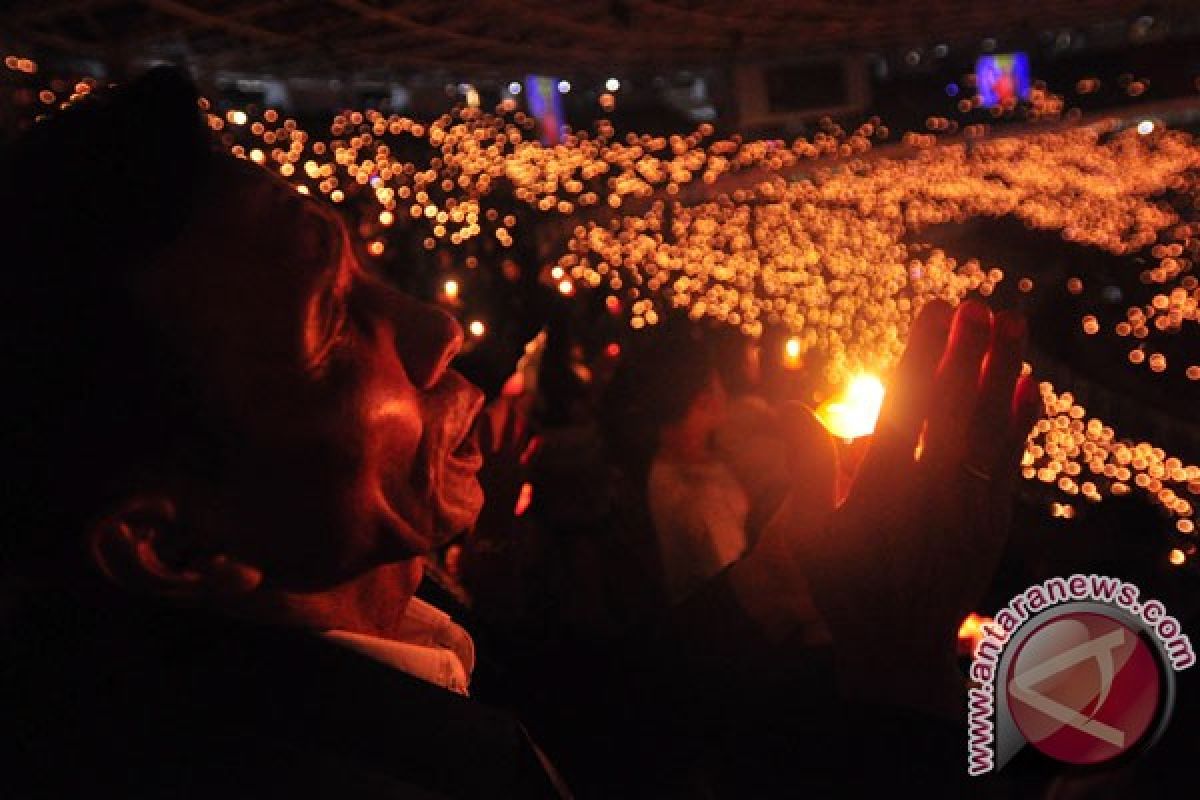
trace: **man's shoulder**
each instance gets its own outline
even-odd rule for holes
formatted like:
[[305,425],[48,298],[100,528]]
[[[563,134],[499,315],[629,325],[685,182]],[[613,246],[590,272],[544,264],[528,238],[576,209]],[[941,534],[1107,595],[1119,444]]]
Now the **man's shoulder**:
[[343,786],[342,796],[354,796],[356,786],[373,787],[361,794],[384,797],[468,796],[486,793],[488,785],[520,787],[539,778],[534,750],[516,719],[304,632],[249,625],[187,612],[165,611],[108,630],[46,631],[44,641],[26,641],[5,691],[10,705],[23,707],[7,723],[33,777],[66,779],[83,764],[115,781],[154,782],[171,774],[188,775],[195,785],[223,784],[233,776],[249,784],[266,781],[279,787]]

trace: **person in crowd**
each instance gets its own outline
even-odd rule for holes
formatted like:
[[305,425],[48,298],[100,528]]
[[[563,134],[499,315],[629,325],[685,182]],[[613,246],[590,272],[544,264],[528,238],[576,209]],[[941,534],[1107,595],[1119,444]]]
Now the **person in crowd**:
[[[728,397],[725,418],[713,433],[713,448],[732,471],[746,491],[749,501],[747,535],[751,542],[773,516],[792,488],[791,459],[796,445],[779,436],[781,413],[793,413],[807,418],[809,412],[794,401],[785,401],[773,406],[763,388],[762,374],[763,348],[760,342],[745,336],[738,329],[726,326],[711,333],[716,370]],[[833,469],[831,464],[814,465],[816,470]],[[765,357],[778,362],[778,354],[771,352]]]
[[14,379],[5,456],[13,480],[5,505],[4,566],[23,583],[22,606],[5,623],[4,738],[15,769],[0,777],[4,796],[214,797],[284,796],[367,797],[561,796],[560,786],[517,720],[465,698],[473,660],[471,640],[444,615],[413,599],[425,553],[472,523],[481,503],[478,448],[469,435],[482,394],[447,367],[463,341],[455,320],[396,291],[362,268],[342,223],[332,212],[253,164],[213,151],[190,84],[173,71],[160,70],[41,123],[4,158],[1,202],[11,314],[5,314],[5,358]]
[[[741,484],[713,448],[713,434],[726,421],[726,395],[707,342],[697,329],[685,324],[643,336],[647,340],[630,349],[607,391],[605,406],[618,415],[608,424],[613,452],[620,452],[630,478],[640,484],[632,496],[645,498],[654,537],[652,548],[659,565],[663,596],[668,604],[676,604],[718,572],[741,557],[748,547],[746,524],[749,500]],[[642,440],[628,443],[629,435],[635,435]]]
[[[467,697],[473,648],[450,619],[412,600],[426,553],[471,526],[480,508],[479,450],[469,433],[482,396],[448,366],[463,338],[453,319],[390,288],[358,260],[342,222],[330,211],[249,162],[212,151],[193,88],[175,72],[161,69],[43,121],[3,156],[0,209],[10,301],[0,322],[8,372],[3,566],[16,598],[3,621],[3,710],[10,765],[1,778],[5,796],[563,797],[565,785],[516,719]],[[650,792],[654,776],[678,771],[655,723],[675,712],[660,696],[721,698],[731,675],[771,672],[771,652],[801,624],[794,580],[805,571],[832,638],[839,696],[846,705],[872,708],[872,728],[815,731],[795,747],[835,746],[843,761],[809,760],[782,792],[868,780],[853,764],[862,736],[892,761],[877,776],[894,782],[897,769],[942,777],[943,763],[918,749],[943,716],[957,721],[964,687],[953,665],[954,630],[990,573],[1003,543],[1015,466],[1039,399],[1030,377],[1019,377],[1023,329],[1018,319],[966,302],[959,310],[935,302],[922,311],[892,382],[877,434],[850,497],[836,511],[788,500],[754,546],[675,605],[646,649],[614,651],[613,683],[596,685],[575,729],[580,746],[606,709],[623,712],[628,723],[592,752],[628,797]],[[767,774],[732,767],[708,785],[755,794]],[[960,741],[947,747],[957,769]]]

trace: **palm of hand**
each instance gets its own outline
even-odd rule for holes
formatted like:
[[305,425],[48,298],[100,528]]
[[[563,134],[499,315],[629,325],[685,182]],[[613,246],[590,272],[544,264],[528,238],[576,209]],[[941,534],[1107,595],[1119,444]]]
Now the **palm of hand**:
[[955,314],[941,302],[928,305],[915,325],[908,350],[896,373],[873,441],[849,495],[820,534],[805,537],[804,557],[815,597],[840,649],[898,655],[897,662],[917,668],[952,655],[957,624],[980,598],[1002,552],[1011,514],[1011,494],[1023,445],[1038,410],[1038,397],[1031,376],[1019,376],[1025,327],[1018,318],[1003,313],[995,317],[981,304],[967,303]]

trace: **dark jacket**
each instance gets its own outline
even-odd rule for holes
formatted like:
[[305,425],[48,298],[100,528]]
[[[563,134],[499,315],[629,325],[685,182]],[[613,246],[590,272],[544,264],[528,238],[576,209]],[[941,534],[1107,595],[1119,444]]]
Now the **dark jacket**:
[[404,674],[308,633],[254,625],[192,611],[121,601],[99,609],[50,600],[6,627],[0,706],[7,768],[0,772],[0,797],[242,798],[301,797],[444,798],[559,796],[524,728],[513,717]]

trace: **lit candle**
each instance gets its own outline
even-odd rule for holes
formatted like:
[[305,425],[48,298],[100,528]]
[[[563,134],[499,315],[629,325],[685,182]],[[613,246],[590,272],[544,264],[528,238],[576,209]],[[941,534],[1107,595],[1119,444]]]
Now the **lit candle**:
[[958,643],[957,651],[960,656],[968,657],[973,655],[978,643],[983,637],[983,625],[993,623],[992,618],[972,612],[962,621],[957,635]]
[[784,367],[791,370],[799,369],[802,365],[802,356],[801,343],[799,337],[789,337],[784,344],[783,361]]
[[880,411],[885,392],[882,382],[875,376],[861,373],[853,378],[842,393],[821,405],[815,414],[829,432],[848,442],[873,433]]

